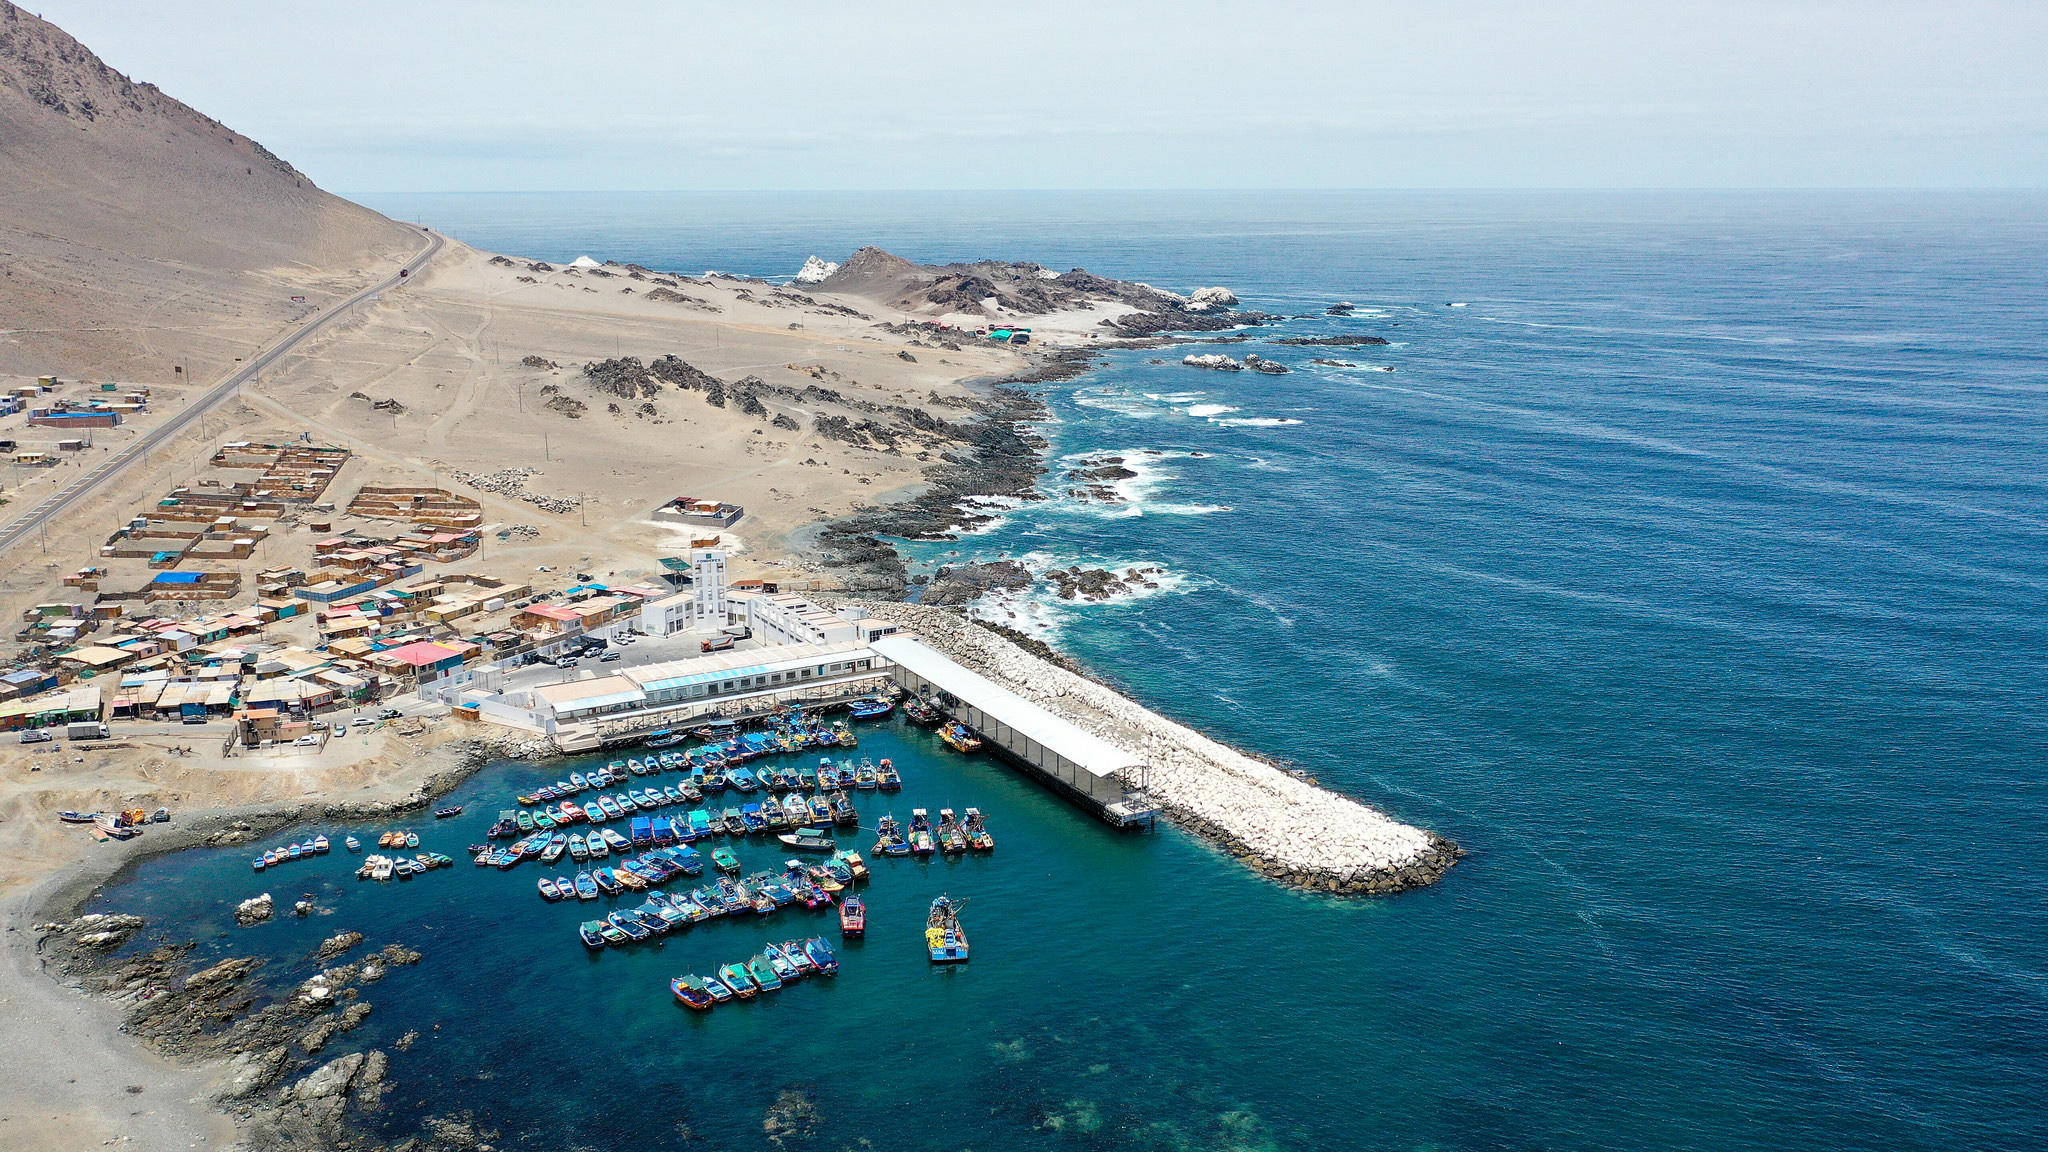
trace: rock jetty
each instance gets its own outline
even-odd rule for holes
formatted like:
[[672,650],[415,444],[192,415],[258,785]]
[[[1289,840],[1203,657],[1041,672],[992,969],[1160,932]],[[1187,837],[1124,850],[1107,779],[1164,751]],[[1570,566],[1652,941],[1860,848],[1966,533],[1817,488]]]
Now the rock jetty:
[[1010,636],[950,611],[907,603],[865,603],[874,614],[897,619],[931,646],[1007,688],[1146,761],[1151,769],[1149,792],[1180,825],[1216,841],[1259,872],[1281,882],[1316,891],[1352,894],[1386,894],[1435,883],[1463,852],[1452,840],[1399,822],[1357,801],[1220,743],[1148,709],[1065,665],[1047,648],[1034,655]]

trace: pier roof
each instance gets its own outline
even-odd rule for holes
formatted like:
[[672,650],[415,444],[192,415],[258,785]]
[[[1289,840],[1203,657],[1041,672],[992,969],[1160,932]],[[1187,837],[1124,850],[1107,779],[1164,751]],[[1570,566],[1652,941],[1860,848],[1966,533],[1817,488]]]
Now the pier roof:
[[1097,777],[1110,777],[1125,769],[1143,767],[1143,760],[985,678],[911,636],[894,635],[878,638],[869,644],[876,652],[957,697]]

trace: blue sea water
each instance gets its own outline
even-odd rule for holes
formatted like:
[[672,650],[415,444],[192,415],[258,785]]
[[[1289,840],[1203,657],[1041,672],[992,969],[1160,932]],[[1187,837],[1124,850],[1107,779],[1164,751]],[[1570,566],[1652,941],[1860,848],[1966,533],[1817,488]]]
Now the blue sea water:
[[[1113,450],[1144,466],[1122,507],[1055,496],[959,542],[913,549],[921,566],[1009,554],[1043,564],[1158,564],[1171,575],[1155,595],[1107,605],[1017,604],[1022,620],[1153,706],[1460,841],[1471,853],[1436,887],[1387,900],[1337,901],[1277,890],[1182,834],[1115,835],[998,765],[953,757],[901,725],[876,729],[860,751],[905,765],[906,792],[867,809],[981,805],[1001,842],[988,859],[877,868],[870,939],[847,950],[843,974],[740,1008],[689,1016],[667,1000],[667,977],[739,957],[785,925],[714,925],[656,948],[587,957],[570,933],[579,911],[541,905],[531,879],[462,866],[400,886],[357,885],[337,861],[297,866],[335,915],[219,935],[234,900],[297,877],[251,879],[241,854],[189,853],[147,863],[101,903],[154,916],[210,953],[262,949],[285,976],[326,933],[347,926],[423,948],[428,960],[369,989],[377,1011],[338,1051],[428,1033],[395,1063],[391,1133],[449,1108],[475,1108],[516,1148],[671,1146],[684,1124],[709,1147],[761,1147],[761,1113],[785,1087],[809,1092],[824,1115],[811,1147],[1297,1149],[1923,1149],[2048,1147],[2048,869],[2042,607],[2048,584],[2048,200],[2036,194],[456,196],[375,204],[496,251],[771,274],[873,242],[915,259],[1024,258],[1177,288],[1227,284],[1253,308],[1302,315],[1239,345],[1294,367],[1288,376],[1209,373],[1125,351],[1048,393],[1055,458]],[[976,958],[962,971],[930,970],[914,927],[938,890],[966,898]],[[462,791],[485,824],[512,788],[568,769],[499,765]],[[1267,335],[1381,334],[1391,346],[1330,350],[1262,345]],[[432,828],[450,852],[479,829]]]

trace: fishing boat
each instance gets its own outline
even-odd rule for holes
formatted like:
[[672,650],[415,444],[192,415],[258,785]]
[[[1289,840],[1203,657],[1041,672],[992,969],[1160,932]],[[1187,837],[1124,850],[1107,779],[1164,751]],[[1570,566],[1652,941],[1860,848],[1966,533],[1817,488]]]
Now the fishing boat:
[[579,833],[570,836],[568,843],[568,853],[574,861],[583,861],[589,859],[589,851],[583,834]]
[[944,894],[933,900],[926,930],[926,941],[931,963],[964,963],[969,957],[969,945],[958,915],[958,909]]
[[808,802],[809,816],[810,822],[821,824],[830,822],[832,817],[832,811],[829,799],[823,794],[811,796]]
[[982,742],[969,728],[957,721],[952,721],[939,728],[938,733],[941,740],[956,751],[965,754],[981,750]]
[[268,866],[268,860],[265,856],[260,855],[252,859],[252,867],[253,871],[260,872],[264,871]]
[[810,828],[800,828],[793,832],[780,835],[776,838],[783,844],[798,851],[829,852],[836,848],[835,842],[823,831]]
[[932,830],[927,810],[920,808],[913,811],[907,838],[912,852],[918,855],[929,855],[937,851],[937,842]]
[[419,845],[419,839],[416,833],[408,831],[404,835],[404,846],[408,848],[417,848]]
[[614,911],[608,915],[607,920],[615,927],[622,931],[634,941],[644,941],[653,935],[652,931],[644,925],[635,917],[626,912]]
[[715,1001],[703,980],[693,975],[685,975],[674,978],[671,983],[671,989],[678,1001],[690,1008],[706,1012],[714,1006]]
[[560,858],[566,850],[568,845],[568,838],[566,834],[556,833],[543,850],[540,857],[543,863],[552,863]]
[[374,858],[374,866],[372,870],[372,879],[380,881],[384,881],[392,878],[394,871],[394,865],[390,859],[380,856]]
[[829,895],[843,891],[846,886],[842,880],[833,875],[831,871],[821,864],[810,866],[806,871],[813,884]]
[[834,823],[843,826],[857,826],[859,821],[858,813],[845,793],[841,791],[834,793],[830,799],[830,805]]
[[942,850],[950,855],[967,851],[967,839],[958,822],[956,814],[951,808],[942,808],[940,812],[940,820],[937,830]]
[[362,844],[357,838],[352,835],[348,835],[344,837],[344,845],[346,850],[351,853],[357,852],[361,850]]
[[858,745],[858,739],[851,727],[844,720],[834,724],[831,729],[835,744],[841,747],[854,747]]
[[782,982],[774,966],[765,953],[756,955],[747,965],[747,973],[761,990],[775,990],[781,988]]
[[569,778],[573,789],[578,792],[585,790],[589,785],[587,777],[581,773],[571,773]]
[[783,951],[778,945],[771,943],[765,945],[761,955],[766,958],[779,981],[783,983],[792,983],[803,976],[804,972]]
[[601,795],[596,797],[594,802],[606,819],[620,819],[624,814],[622,807],[611,795]]
[[645,746],[652,749],[662,749],[674,747],[683,743],[688,739],[688,734],[665,729],[649,734],[645,742]]
[[884,758],[880,763],[877,770],[877,783],[880,790],[890,791],[901,790],[902,782],[900,774],[889,758]]
[[460,815],[463,810],[463,806],[459,805],[455,805],[434,810],[435,818],[442,819],[452,818]]
[[860,790],[871,790],[877,788],[879,782],[877,769],[865,760],[856,774],[855,787]]
[[882,818],[878,830],[878,837],[874,850],[878,855],[891,856],[902,856],[911,854],[911,847],[902,833],[900,824],[891,814]]
[[969,806],[965,811],[963,831],[970,848],[975,851],[992,851],[994,846],[992,835],[986,830],[984,814],[977,808]]
[[745,834],[755,834],[767,831],[767,824],[759,804],[749,804],[742,807],[741,814]]
[[607,945],[601,930],[604,925],[603,921],[594,920],[584,922],[578,926],[579,935],[586,947],[593,949],[601,949]]
[[819,974],[835,974],[839,966],[836,955],[822,937],[813,937],[803,943],[803,953]]
[[865,927],[865,906],[858,896],[849,895],[839,907],[839,917],[843,935],[854,936],[864,935]]
[[698,784],[692,781],[686,780],[675,786],[683,802],[692,804],[701,803],[704,794]]
[[600,838],[610,851],[623,852],[630,850],[631,845],[627,838],[615,830],[607,828],[599,831]]
[[802,796],[793,792],[785,798],[782,807],[789,826],[799,826],[811,822],[812,814],[805,800]]
[[713,831],[714,827],[710,814],[702,810],[694,810],[688,814],[688,822],[692,840],[710,835]]
[[720,847],[711,854],[714,865],[720,870],[732,874],[737,874],[740,870],[740,861],[730,848]]
[[904,702],[903,707],[906,717],[913,723],[926,727],[937,725],[945,719],[943,711],[934,703],[921,697],[914,697]]
[[835,856],[834,860],[848,869],[853,879],[861,882],[870,878],[870,871],[862,858],[858,853],[846,852]]
[[616,925],[607,920],[600,921],[599,934],[606,944],[616,947],[632,942],[633,937]]
[[607,868],[600,868],[592,871],[591,875],[600,892],[606,895],[617,895],[624,890],[624,886],[619,883],[611,869]]
[[572,823],[587,820],[587,813],[582,806],[569,801],[563,801],[559,807],[559,814],[557,818],[559,823]]
[[743,837],[747,834],[748,828],[739,809],[729,807],[722,812],[721,821],[728,836]]
[[329,854],[331,847],[329,839],[323,834],[318,834],[313,841],[313,851],[317,854]]
[[885,699],[871,698],[852,701],[848,706],[848,712],[854,719],[861,720],[877,719],[887,716],[895,707],[894,703]]
[[553,880],[544,876],[538,879],[537,885],[540,895],[546,901],[553,902],[563,898],[563,894]]
[[579,900],[594,900],[598,898],[600,893],[592,875],[588,871],[578,872],[573,882],[574,892]]
[[735,768],[727,775],[732,786],[744,793],[751,793],[759,789],[759,781],[751,771],[745,768]]
[[731,989],[721,980],[714,976],[703,979],[703,983],[706,990],[712,997],[716,1003],[726,1003],[735,998]]
[[800,767],[798,771],[798,788],[803,791],[814,791],[818,784],[818,774],[815,770],[808,767]]
[[747,967],[742,964],[727,964],[718,969],[718,978],[740,999],[749,999],[755,996],[760,989],[749,975]]

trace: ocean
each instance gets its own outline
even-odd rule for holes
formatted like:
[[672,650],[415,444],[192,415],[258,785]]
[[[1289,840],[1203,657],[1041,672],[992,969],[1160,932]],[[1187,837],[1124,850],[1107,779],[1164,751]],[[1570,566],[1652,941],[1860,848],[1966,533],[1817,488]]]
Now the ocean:
[[[989,812],[997,852],[946,863],[879,862],[866,941],[843,949],[841,974],[701,1016],[675,1006],[665,984],[828,922],[797,910],[592,957],[572,934],[584,909],[541,904],[530,865],[507,875],[462,865],[400,885],[358,884],[336,856],[252,878],[244,851],[190,852],[146,862],[100,899],[213,956],[259,950],[277,981],[304,977],[316,941],[346,927],[422,949],[426,960],[364,989],[374,1014],[324,1055],[422,1038],[394,1058],[383,1135],[467,1109],[507,1148],[763,1147],[763,1112],[790,1091],[816,1104],[815,1127],[787,1147],[1263,1149],[1932,1149],[2048,1147],[2048,858],[2042,614],[2048,574],[2048,196],[2015,193],[1061,194],[377,197],[372,206],[509,254],[780,275],[871,242],[921,262],[1000,256],[1187,289],[1215,284],[1286,320],[1233,347],[1288,364],[1287,376],[1197,371],[1160,352],[1120,351],[1048,392],[1052,495],[961,541],[908,547],[916,572],[973,559],[1162,569],[1142,597],[1081,605],[1042,592],[984,609],[1046,637],[1145,703],[1460,842],[1470,853],[1435,887],[1384,900],[1332,900],[1275,888],[1183,833],[1115,834],[999,764],[951,755],[899,721],[868,727],[860,752],[904,767],[904,793],[863,799],[864,815],[974,804]],[[419,830],[457,856],[519,788],[569,771],[505,763],[464,785],[465,817]],[[918,950],[923,906],[941,890],[966,901],[972,963],[935,971]],[[1109,451],[1135,465],[1120,505],[1065,496],[1071,461]],[[236,899],[311,891],[333,914],[236,930]],[[1268,346],[1270,336],[1382,335],[1388,346]]]

